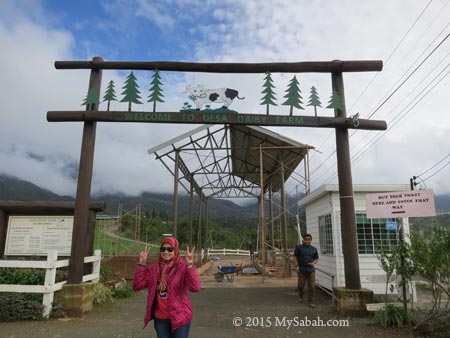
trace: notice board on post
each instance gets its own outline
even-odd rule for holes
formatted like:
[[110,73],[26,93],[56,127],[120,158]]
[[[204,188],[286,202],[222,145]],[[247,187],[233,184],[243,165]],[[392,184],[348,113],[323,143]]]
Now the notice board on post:
[[74,216],[59,216],[31,215],[29,216],[9,216],[5,249],[5,255],[9,255],[14,256],[18,255],[31,256],[46,256],[50,250],[57,250],[59,256],[70,256],[72,239],[73,223]]
[[394,192],[367,194],[366,197],[366,209],[368,218],[389,218],[412,217],[423,217],[436,216],[434,195],[433,190],[418,190]]

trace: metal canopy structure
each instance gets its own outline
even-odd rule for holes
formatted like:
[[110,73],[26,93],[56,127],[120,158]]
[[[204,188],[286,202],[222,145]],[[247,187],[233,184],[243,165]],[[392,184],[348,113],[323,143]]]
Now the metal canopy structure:
[[[234,198],[259,197],[261,193],[261,185],[260,154],[263,149],[263,172],[264,192],[276,192],[280,190],[283,181],[287,180],[301,162],[305,159],[305,180],[309,180],[307,164],[308,151],[315,148],[298,142],[258,126],[232,125],[203,125],[199,127],[148,150],[148,154],[154,154],[188,193],[192,188],[204,201],[208,198]],[[284,175],[280,174],[280,161],[284,161]],[[304,185],[309,188],[309,181]],[[177,167],[182,174],[178,175]]]

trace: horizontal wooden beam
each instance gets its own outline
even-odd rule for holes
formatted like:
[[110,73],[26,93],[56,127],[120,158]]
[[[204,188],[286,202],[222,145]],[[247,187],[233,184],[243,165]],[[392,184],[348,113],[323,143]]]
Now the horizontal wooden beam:
[[[73,201],[0,201],[0,210],[4,210],[5,212],[10,213],[28,214],[32,213],[48,215],[53,214],[73,214],[75,202]],[[89,204],[89,209],[96,212],[102,212],[106,207],[106,202],[94,202]]]
[[46,119],[50,122],[74,122],[87,121],[110,122],[128,122],[151,123],[168,123],[191,124],[229,124],[271,126],[306,127],[325,128],[341,128],[354,129],[377,130],[386,130],[387,126],[386,122],[381,120],[375,120],[359,119],[356,121],[351,117],[347,118],[341,117],[325,117],[297,116],[233,113],[171,112],[139,112],[117,111],[49,111]]
[[291,62],[261,63],[204,63],[182,62],[158,61],[59,61],[55,61],[55,69],[99,69],[122,70],[152,70],[157,69],[161,71],[195,72],[216,73],[264,73],[268,72],[277,73],[329,73],[352,72],[381,71],[383,67],[382,60],[364,60],[348,61],[335,60],[331,61]]

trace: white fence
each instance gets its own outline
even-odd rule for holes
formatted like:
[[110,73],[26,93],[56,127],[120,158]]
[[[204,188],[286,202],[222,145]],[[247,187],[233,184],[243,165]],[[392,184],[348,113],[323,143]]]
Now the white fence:
[[[57,268],[69,266],[69,259],[57,260],[58,256],[57,251],[53,250],[48,252],[47,261],[33,261],[11,260],[0,260],[0,267],[11,268],[31,268],[46,269],[44,285],[22,285],[0,284],[0,292],[34,293],[43,293],[43,304],[44,308],[43,313],[43,317],[48,317],[51,311],[54,297],[54,292],[62,289],[62,286],[68,282],[66,280],[55,284],[56,272]],[[84,257],[84,263],[93,263],[92,273],[84,276],[82,280],[84,282],[91,281],[98,282],[100,275],[101,250],[95,250],[94,256]]]
[[245,250],[237,249],[236,250],[230,249],[212,249],[208,248],[207,251],[208,256],[222,255],[241,256],[249,256],[250,254],[249,250]]

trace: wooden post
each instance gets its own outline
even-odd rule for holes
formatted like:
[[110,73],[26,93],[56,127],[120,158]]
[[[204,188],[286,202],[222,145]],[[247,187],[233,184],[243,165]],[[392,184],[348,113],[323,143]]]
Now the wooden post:
[[[74,215],[74,219],[72,239],[71,254],[68,279],[68,284],[77,284],[82,282],[84,266],[85,242],[88,231],[89,217],[89,208],[91,185],[95,144],[96,128],[96,121],[85,121],[84,125],[82,142],[80,159],[78,180]],[[102,75],[102,70],[96,70],[92,69],[91,73],[88,91],[94,89],[98,98],[100,98],[100,91]],[[92,61],[103,61],[102,57],[94,57]],[[98,104],[92,105],[91,110],[98,110]]]
[[177,226],[178,204],[178,190],[179,168],[179,163],[180,157],[179,150],[175,150],[175,159],[174,178],[174,182],[173,203],[173,228],[172,233],[173,237],[177,237]]
[[[355,211],[350,156],[348,128],[336,128],[336,147],[338,174],[340,203],[341,211],[341,234],[344,264],[345,280],[345,284],[346,288],[356,290],[361,289],[358,249],[357,246],[357,237]],[[332,87],[338,94],[342,102],[343,110],[335,109],[335,115],[339,117],[346,117],[345,100],[343,78],[342,73],[332,73]]]
[[0,256],[1,258],[4,254],[6,244],[7,224],[7,213],[1,209],[0,210]]
[[[84,257],[87,257],[93,255],[94,241],[95,226],[96,220],[96,212],[92,210],[89,210],[89,218],[87,232],[85,241],[86,249],[85,247]],[[92,273],[91,272],[91,264],[85,264],[84,267],[83,272],[84,270],[84,275]]]

